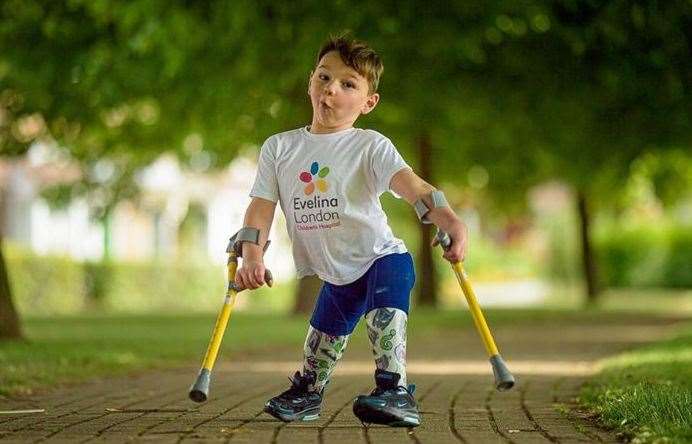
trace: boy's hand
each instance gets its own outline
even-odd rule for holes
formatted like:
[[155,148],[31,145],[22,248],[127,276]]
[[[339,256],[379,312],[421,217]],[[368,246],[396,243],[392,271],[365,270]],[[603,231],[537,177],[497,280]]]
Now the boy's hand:
[[262,261],[251,260],[243,258],[241,267],[237,271],[235,277],[235,284],[241,288],[250,289],[256,289],[265,284],[265,273],[266,269]]
[[[454,224],[452,228],[446,231],[451,240],[451,246],[446,250],[444,250],[443,257],[453,264],[464,260],[467,252],[468,238],[468,231],[466,225],[459,220],[458,223]],[[434,247],[440,244],[436,235],[431,244]]]

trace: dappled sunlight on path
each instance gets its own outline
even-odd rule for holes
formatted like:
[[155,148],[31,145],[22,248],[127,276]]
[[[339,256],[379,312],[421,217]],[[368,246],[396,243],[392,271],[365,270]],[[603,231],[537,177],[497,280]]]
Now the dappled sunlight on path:
[[[565,361],[513,360],[509,363],[511,371],[518,374],[537,375],[584,376],[592,374],[599,370],[598,364],[592,361]],[[481,375],[492,374],[489,362],[480,360],[460,360],[454,361],[442,360],[438,361],[432,360],[409,360],[407,366],[408,373],[414,375]],[[302,364],[298,361],[264,361],[262,362],[248,362],[226,363],[218,366],[217,370],[234,373],[239,372],[288,374],[297,370]],[[351,361],[340,363],[335,373],[335,377],[342,375],[371,375],[374,371],[374,363],[370,361]]]

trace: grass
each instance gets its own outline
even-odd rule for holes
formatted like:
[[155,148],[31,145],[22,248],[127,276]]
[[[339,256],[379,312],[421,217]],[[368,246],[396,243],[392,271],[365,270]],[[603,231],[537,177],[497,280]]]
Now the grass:
[[677,338],[613,357],[604,361],[604,370],[589,384],[583,390],[581,399],[590,410],[596,413],[605,425],[615,428],[626,437],[636,442],[692,442],[692,328],[688,328],[684,333]]
[[[29,393],[36,388],[83,380],[95,376],[121,374],[137,370],[201,361],[214,321],[215,314],[194,314],[190,315],[125,315],[77,316],[46,318],[30,318],[25,320],[26,341],[14,342],[0,342],[0,394]],[[301,343],[306,327],[305,320],[294,318],[273,319],[269,316],[238,313],[233,315],[222,347],[225,351],[240,354],[262,353],[266,348]],[[259,333],[257,326],[264,326]]]
[[[202,314],[128,315],[100,315],[26,318],[23,322],[27,341],[13,342],[0,342],[0,395],[28,393],[40,388],[84,380],[92,377],[119,374],[147,369],[193,364],[201,360],[213,326],[215,313]],[[222,355],[250,358],[266,359],[272,349],[290,347],[299,350],[302,346],[307,328],[307,318],[283,315],[239,312],[233,314],[222,345]],[[594,323],[615,322],[623,316],[614,312],[536,309],[530,310],[507,310],[487,310],[486,315],[491,327],[533,325],[564,325],[569,323],[587,326]],[[467,311],[414,309],[409,328],[412,342],[460,331],[467,332],[474,327]],[[355,348],[367,343],[362,325],[357,328],[352,341]]]

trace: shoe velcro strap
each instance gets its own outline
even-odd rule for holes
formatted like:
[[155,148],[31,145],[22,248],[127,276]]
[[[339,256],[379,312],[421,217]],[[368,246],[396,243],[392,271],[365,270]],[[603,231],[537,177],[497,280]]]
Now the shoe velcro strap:
[[398,387],[398,383],[401,377],[400,373],[385,371],[386,370],[377,369],[375,374],[375,378],[376,384],[378,388],[387,389],[394,389]]

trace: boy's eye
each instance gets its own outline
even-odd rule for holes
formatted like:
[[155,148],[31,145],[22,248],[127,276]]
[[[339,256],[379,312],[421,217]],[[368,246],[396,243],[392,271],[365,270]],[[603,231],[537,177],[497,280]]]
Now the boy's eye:
[[345,85],[348,88],[355,88],[355,85],[351,82],[346,82]]
[[328,80],[328,76],[324,74],[320,74],[319,77],[322,80]]

